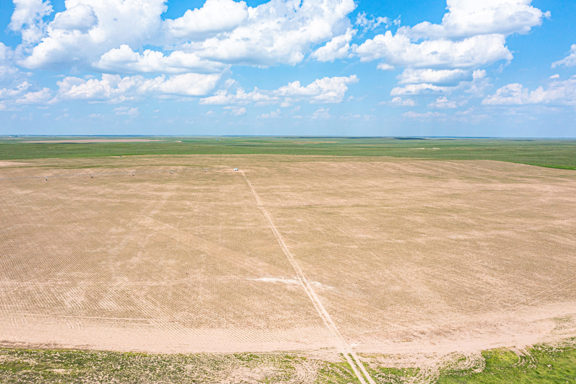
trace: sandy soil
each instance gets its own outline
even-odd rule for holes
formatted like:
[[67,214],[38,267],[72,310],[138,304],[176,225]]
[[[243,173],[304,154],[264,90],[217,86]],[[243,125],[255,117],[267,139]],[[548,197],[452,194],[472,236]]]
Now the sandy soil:
[[0,339],[5,343],[162,352],[217,352],[333,349],[337,341],[307,293],[242,175],[231,168],[238,167],[246,174],[288,249],[346,343],[359,352],[400,354],[470,352],[495,346],[519,346],[576,335],[576,172],[488,161],[423,161],[379,158],[374,159],[262,156],[168,156],[113,159],[33,160],[39,167],[3,168],[0,173]]
[[9,161],[0,161],[0,167],[9,167],[24,166],[29,164],[23,162]]

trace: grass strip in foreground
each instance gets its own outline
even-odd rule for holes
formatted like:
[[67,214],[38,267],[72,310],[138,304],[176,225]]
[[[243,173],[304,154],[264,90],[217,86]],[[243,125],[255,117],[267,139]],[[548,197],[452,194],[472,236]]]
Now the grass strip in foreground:
[[[9,383],[125,383],[310,383],[323,384],[332,383],[341,384],[357,382],[351,370],[344,361],[331,362],[295,354],[178,354],[169,355],[67,350],[42,350],[3,348],[0,352],[0,383]],[[503,349],[485,351],[476,366],[460,369],[458,361],[440,370],[438,377],[426,379],[417,368],[407,368],[371,367],[371,374],[378,383],[399,383],[427,381],[439,384],[576,384],[576,347],[572,339],[571,344],[559,347],[537,345],[522,355]]]
[[506,384],[510,383],[519,384],[569,384],[576,383],[576,348],[572,346],[557,347],[545,346],[536,346],[525,354],[519,355],[511,351],[503,349],[490,350],[482,353],[486,367],[475,367],[464,370],[445,369],[436,383],[440,384]]
[[329,362],[291,354],[168,354],[164,355],[156,354],[130,353],[72,350],[41,350],[0,348],[0,383],[157,383],[323,383],[356,383],[356,378],[345,362]]

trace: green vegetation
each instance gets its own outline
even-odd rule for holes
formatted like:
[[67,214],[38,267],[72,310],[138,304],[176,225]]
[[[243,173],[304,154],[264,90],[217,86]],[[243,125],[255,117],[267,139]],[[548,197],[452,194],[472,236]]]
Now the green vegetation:
[[307,380],[318,383],[355,383],[353,374],[344,363],[332,363],[289,354],[192,354],[156,355],[152,354],[62,350],[0,349],[0,383],[187,383],[235,383],[248,382],[271,383],[297,383]]
[[[135,353],[60,350],[38,350],[5,348],[0,350],[0,383],[92,383],[96,382],[133,383],[256,383],[315,383],[320,384],[337,383],[357,383],[352,372],[345,362],[330,362],[294,354],[188,354],[162,355]],[[418,368],[405,368],[401,369],[371,366],[371,376],[379,383],[430,382],[440,384],[557,384],[576,383],[576,349],[573,344],[560,347],[536,346],[521,357],[512,351],[500,349],[485,351],[475,365],[459,368],[461,361],[455,361],[452,365],[441,370],[438,376],[422,374]]]
[[[464,160],[495,160],[566,169],[576,169],[576,140],[450,139],[363,138],[291,138],[245,137],[191,138],[154,138],[163,141],[122,143],[118,142],[96,143],[26,143],[20,138],[0,139],[0,160],[8,160],[48,158],[77,158],[111,156],[148,155],[219,154],[271,154],[294,155],[355,156],[386,156],[429,159]],[[63,138],[50,138],[54,140]]]
[[576,383],[576,347],[567,347],[557,348],[545,346],[537,346],[529,351],[526,355],[519,356],[511,351],[499,349],[482,352],[485,362],[485,369],[476,369],[472,368],[466,370],[448,369],[442,373],[437,383],[442,384],[542,384],[561,384]]

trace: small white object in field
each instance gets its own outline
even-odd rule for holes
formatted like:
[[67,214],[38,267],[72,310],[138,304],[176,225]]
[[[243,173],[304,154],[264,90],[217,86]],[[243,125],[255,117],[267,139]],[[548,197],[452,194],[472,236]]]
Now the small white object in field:
[[238,168],[234,168],[235,173],[236,172],[240,170]]

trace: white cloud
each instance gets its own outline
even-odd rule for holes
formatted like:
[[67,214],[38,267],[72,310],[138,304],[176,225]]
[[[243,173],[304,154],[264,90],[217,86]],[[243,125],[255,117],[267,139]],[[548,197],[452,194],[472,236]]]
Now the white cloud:
[[220,78],[220,74],[205,74],[188,73],[186,74],[167,77],[165,76],[160,76],[153,79],[143,81],[140,90],[145,93],[159,93],[171,95],[196,96],[203,96],[212,91],[216,85]]
[[109,71],[126,72],[155,73],[161,72],[168,73],[183,73],[192,71],[207,72],[219,72],[227,68],[227,65],[215,62],[204,60],[194,53],[189,53],[181,51],[176,51],[166,56],[162,52],[149,50],[145,50],[142,54],[135,52],[127,45],[123,44],[119,48],[113,49],[105,53],[95,65],[98,68]]
[[446,69],[442,70],[424,69],[417,69],[407,68],[398,78],[400,84],[407,84],[426,83],[448,85],[452,85],[460,83],[462,81],[468,81],[472,80],[472,72],[467,70],[457,69]]
[[13,31],[20,32],[22,35],[22,39],[26,44],[30,43],[34,43],[40,40],[45,26],[42,19],[52,13],[52,7],[49,0],[13,0],[14,6],[14,11],[10,21],[9,28]]
[[236,104],[267,103],[277,101],[277,98],[262,92],[256,88],[253,91],[247,92],[242,89],[238,89],[235,93],[231,93],[226,90],[218,90],[215,95],[204,98],[200,101],[201,104],[218,105]]
[[136,107],[119,107],[114,109],[115,114],[119,116],[124,116],[135,117],[139,115],[139,109]]
[[24,94],[31,86],[30,82],[24,81],[17,85],[16,87],[12,88],[4,88],[0,89],[0,100],[7,99],[14,99]]
[[384,71],[394,70],[395,68],[395,67],[389,64],[385,63],[379,63],[377,66],[378,69]]
[[229,110],[232,115],[235,116],[242,116],[246,114],[247,113],[247,109],[245,107],[231,106],[228,106],[224,107],[224,109]]
[[50,103],[53,97],[51,89],[44,88],[38,91],[29,92],[25,94],[20,98],[15,101],[16,104],[39,104]]
[[447,7],[448,11],[444,16],[441,24],[434,24],[427,22],[421,23],[409,29],[408,34],[415,38],[443,38],[471,36],[485,34],[499,34],[506,35],[514,33],[528,33],[532,27],[541,25],[543,18],[550,15],[539,9],[531,6],[532,0],[447,0]]
[[338,103],[342,101],[348,89],[348,85],[359,81],[355,75],[345,77],[327,77],[316,80],[304,87],[298,80],[275,90],[261,90],[256,88],[249,93],[239,88],[234,94],[226,90],[220,90],[214,95],[201,100],[202,104],[224,105],[231,104],[249,104],[253,103],[260,104],[281,103],[285,106],[300,100],[307,100],[314,103]]
[[444,93],[452,91],[452,87],[442,86],[426,83],[421,83],[419,84],[409,84],[402,87],[396,87],[391,90],[390,94],[393,96],[403,96],[410,95],[412,96],[421,94],[425,94]]
[[289,97],[306,97],[311,99],[311,101],[321,103],[338,103],[342,101],[348,89],[348,85],[358,81],[356,75],[345,77],[327,77],[320,79],[318,79],[306,86],[302,86],[299,81],[292,82],[285,86],[278,89],[275,93],[280,96]]
[[552,68],[563,66],[569,67],[576,66],[576,44],[571,45],[571,50],[568,56],[563,59],[552,64]]
[[89,30],[97,24],[98,19],[92,7],[81,3],[76,4],[78,5],[73,5],[64,12],[57,13],[51,25],[52,30],[76,31],[85,32]]
[[377,28],[382,25],[387,27],[390,23],[390,19],[386,17],[368,17],[366,12],[360,12],[357,16],[355,24],[359,27],[368,30],[373,30]]
[[113,0],[67,0],[66,9],[56,15],[54,19],[48,26],[46,34],[40,43],[33,48],[30,56],[23,60],[22,64],[29,68],[39,68],[58,64],[77,65],[86,65],[96,61],[104,53],[123,44],[138,47],[151,42],[159,36],[162,24],[161,15],[165,10],[165,0],[125,0],[121,1]]
[[258,65],[270,65],[279,63],[290,64],[296,64],[302,61],[310,47],[330,40],[333,36],[343,33],[349,25],[348,14],[354,10],[355,4],[353,0],[272,0],[257,7],[249,9],[249,17],[239,26],[223,36],[216,36],[196,44],[191,44],[202,58],[228,63]]
[[335,37],[323,46],[317,49],[311,56],[317,60],[323,62],[332,61],[350,56],[350,43],[354,35],[355,31],[350,28],[348,28],[345,34],[340,35]]
[[488,81],[485,70],[481,69],[500,61],[510,61],[514,57],[506,45],[506,37],[513,33],[525,33],[541,23],[549,14],[531,5],[532,0],[447,0],[447,10],[440,25],[424,22],[412,27],[407,26],[398,28],[397,32],[387,31],[363,42],[359,45],[354,45],[352,49],[362,61],[378,61],[378,69],[389,70],[399,67],[406,70],[397,78],[402,86],[393,88],[390,94],[395,97],[431,93],[446,93],[460,91],[481,95]]
[[407,98],[403,98],[398,96],[392,99],[392,100],[388,103],[397,106],[408,107],[412,107],[416,106],[415,100]]
[[429,107],[433,108],[444,109],[454,109],[459,107],[465,103],[459,102],[457,102],[453,100],[449,100],[446,96],[442,96],[440,97],[439,97],[433,102],[429,104]]
[[328,119],[331,117],[330,110],[329,108],[317,108],[319,109],[315,110],[311,116],[311,119],[318,120],[323,120]]
[[5,81],[13,80],[18,72],[19,72],[17,68],[13,65],[14,54],[12,50],[1,42],[0,43],[0,83],[3,83]]
[[271,111],[260,115],[259,118],[264,119],[272,119],[279,118],[281,115],[281,113],[280,109],[276,109],[276,110]]
[[165,21],[165,29],[167,34],[171,37],[194,40],[204,38],[212,34],[231,30],[240,25],[249,15],[249,9],[244,1],[237,2],[232,0],[207,0],[204,5],[200,8],[192,10],[187,10],[183,16],[179,18]]
[[472,68],[490,64],[502,60],[511,60],[512,56],[505,44],[505,36],[496,34],[474,36],[459,41],[443,40],[430,40],[413,44],[408,36],[400,33],[393,35],[389,30],[384,34],[378,35],[366,41],[355,50],[363,61],[382,60],[387,64],[396,66],[428,68],[432,67],[447,68]]
[[[91,67],[106,71],[122,73],[127,72],[184,73],[188,71],[223,71],[231,64],[242,64],[262,66],[280,64],[297,64],[318,45],[329,42],[315,54],[319,60],[331,60],[347,55],[352,32],[348,15],[355,7],[354,0],[272,0],[255,7],[248,7],[244,1],[222,0],[207,0],[200,8],[187,10],[182,17],[163,21],[161,16],[166,9],[166,0],[67,0],[65,10],[56,14],[46,28],[37,29],[42,38],[22,61],[22,65],[31,69],[58,66]],[[24,2],[37,2],[40,0],[18,0]],[[14,27],[20,25],[14,21]],[[39,20],[33,25],[40,25]],[[150,49],[151,45],[159,48]]]
[[420,113],[420,112],[409,111],[404,113],[403,116],[406,118],[420,120],[425,120],[443,118],[447,116],[443,113],[437,112],[430,112],[432,111],[424,112]]
[[104,74],[101,79],[84,79],[73,77],[68,77],[58,82],[58,98],[62,100],[69,99],[99,100],[115,102],[120,102],[145,95],[204,96],[213,90],[221,75],[216,74],[206,75],[190,73],[168,77],[164,75],[149,79],[139,76],[125,76]]
[[391,90],[391,96],[398,96],[426,94],[451,93],[458,91],[465,91],[472,94],[481,95],[487,85],[486,70],[476,70],[472,72],[466,72],[466,77],[458,78],[463,72],[425,70],[423,71],[416,70],[414,71],[408,71],[400,75],[400,80],[404,85],[400,87],[396,87]]
[[537,104],[564,105],[576,106],[576,75],[567,80],[557,80],[553,81],[546,87],[539,87],[534,90],[527,89],[521,84],[517,83],[509,84],[497,90],[496,93],[484,99],[482,104],[489,105],[532,105]]
[[45,88],[35,91],[31,90],[32,86],[29,82],[23,81],[16,86],[11,88],[0,88],[0,100],[6,109],[8,105],[29,104],[44,104],[49,103],[53,100],[52,90]]

